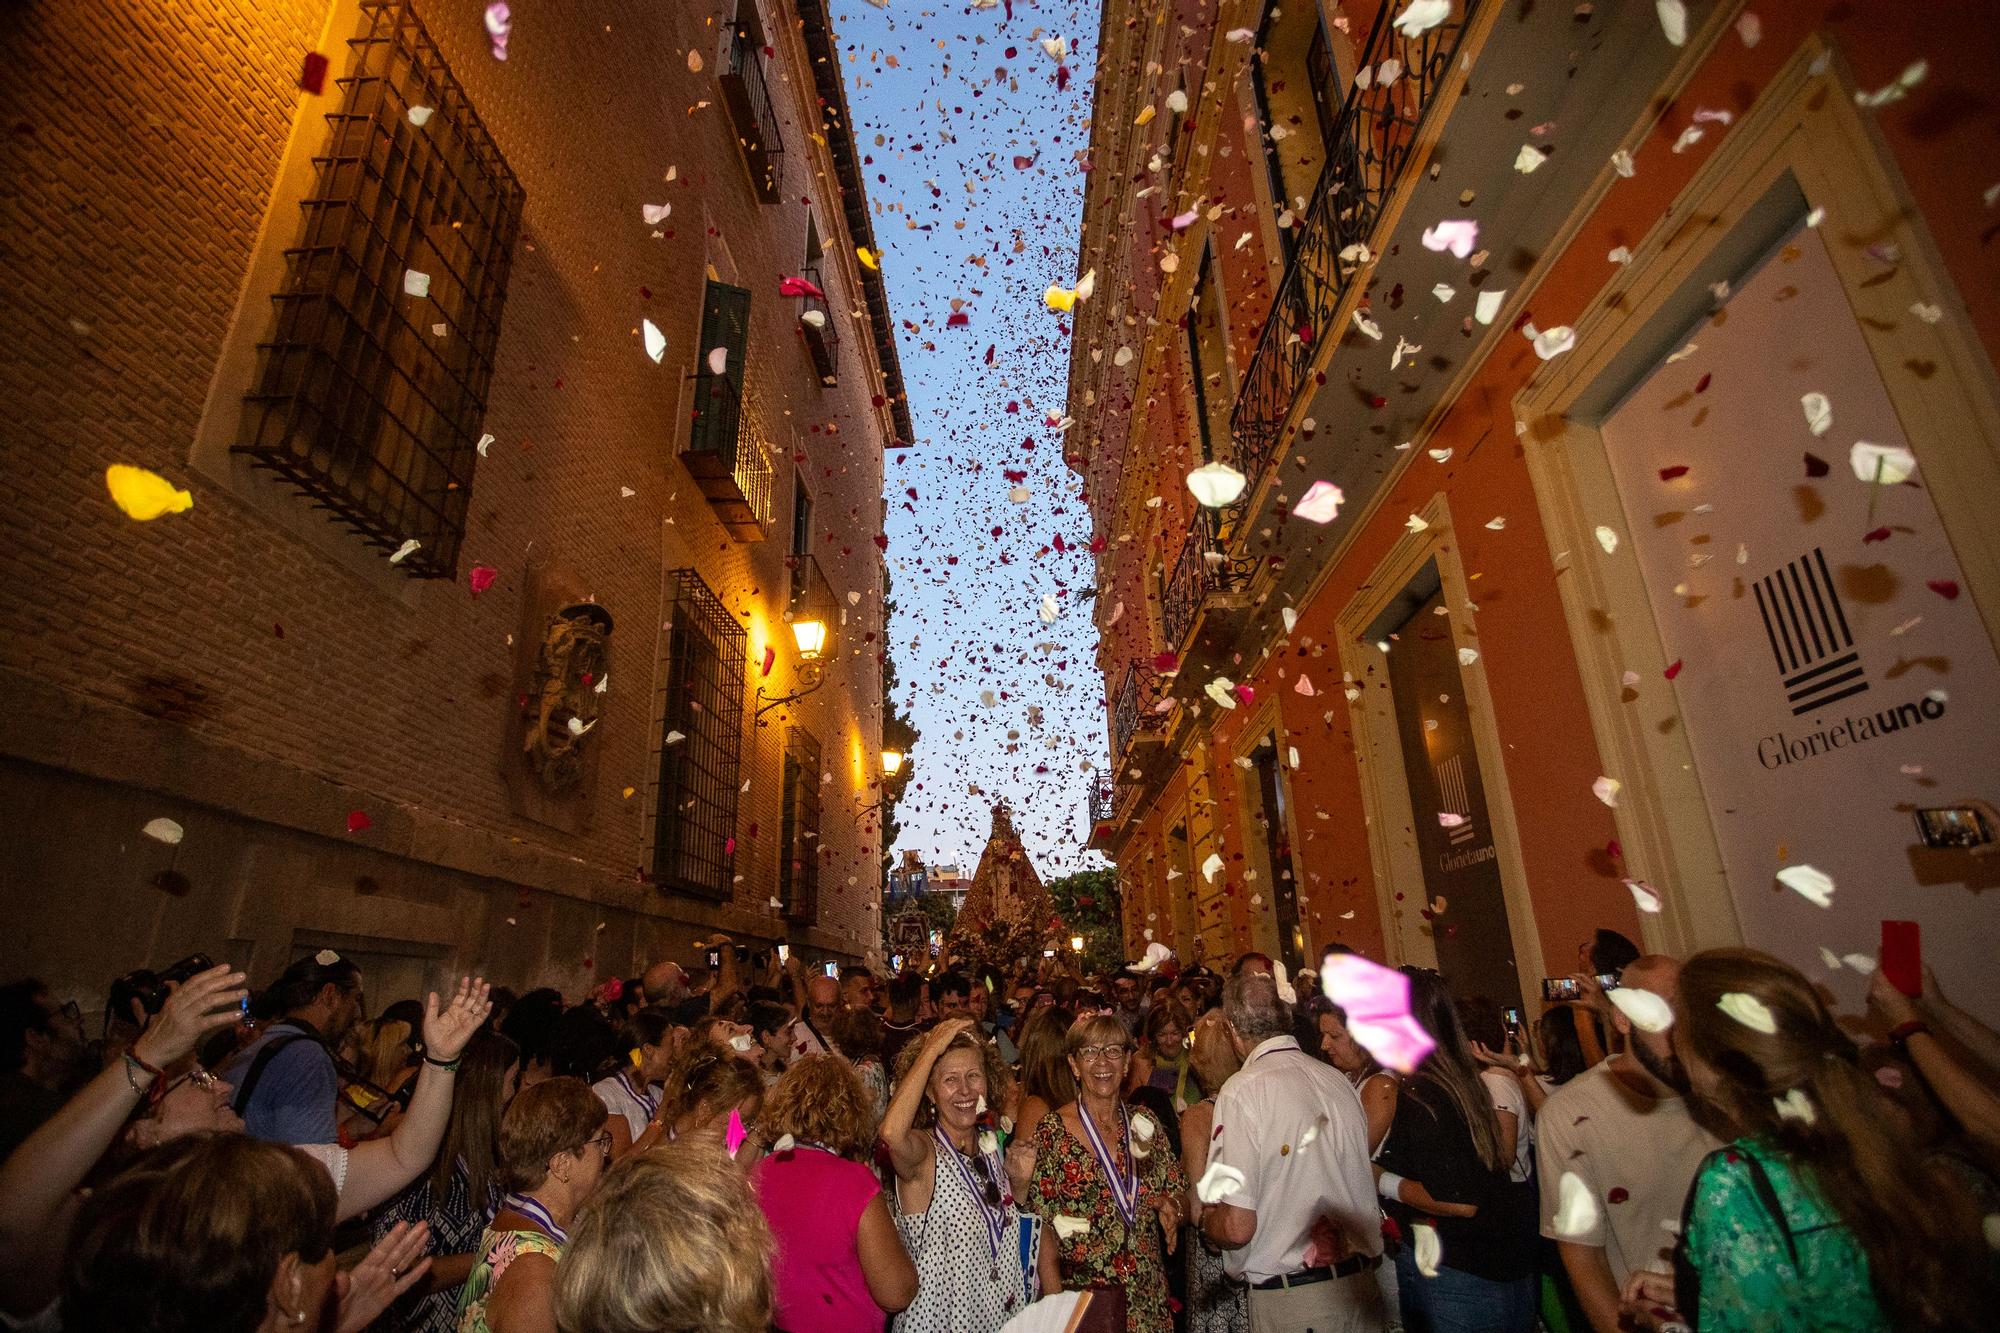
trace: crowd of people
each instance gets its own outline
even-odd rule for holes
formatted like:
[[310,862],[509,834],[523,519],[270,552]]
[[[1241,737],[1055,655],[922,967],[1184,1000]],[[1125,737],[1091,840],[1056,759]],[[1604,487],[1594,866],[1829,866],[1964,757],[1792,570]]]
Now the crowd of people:
[[1603,930],[1579,949],[1578,1002],[1548,1005],[1535,1021],[1422,969],[1401,970],[1426,1053],[1403,1069],[1317,983],[1252,952],[1213,969],[1162,956],[1088,978],[1046,957],[1010,969],[873,972],[718,944],[571,1000],[548,988],[517,995],[477,979],[370,1013],[360,968],[330,949],[300,959],[254,996],[242,972],[201,959],[114,985],[100,1036],[32,979],[0,991],[0,1320],[30,1329],[534,1333],[843,1333],[1432,1331],[1965,1329],[1992,1326],[2000,1289],[2000,1036],[1946,999],[1930,975],[1913,998],[1876,976],[1867,1015],[1839,1022],[1809,980],[1776,958],[1739,948],[1662,958]]

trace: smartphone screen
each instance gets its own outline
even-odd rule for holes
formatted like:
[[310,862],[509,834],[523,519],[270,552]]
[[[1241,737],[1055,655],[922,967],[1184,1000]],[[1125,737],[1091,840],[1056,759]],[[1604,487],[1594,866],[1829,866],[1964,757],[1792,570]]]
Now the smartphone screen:
[[1503,1022],[1506,1028],[1510,1030],[1520,1028],[1523,1023],[1523,1014],[1521,1009],[1517,1007],[1507,1007],[1502,1009]]
[[830,960],[823,964],[824,975],[830,978],[837,978],[838,974],[838,963]]
[[1918,922],[1898,920],[1884,920],[1881,924],[1881,942],[1878,965],[1887,980],[1906,996],[1916,997],[1922,991],[1922,971]]
[[789,962],[789,944],[781,943],[776,946],[777,959],[781,963]]
[[709,949],[706,955],[706,966],[712,971],[719,969],[721,958],[721,951],[717,949]]
[[1572,978],[1566,977],[1553,977],[1543,979],[1542,990],[1544,1002],[1553,1003],[1577,1000],[1581,998],[1581,985]]
[[1052,949],[1045,949],[1043,952],[1043,958],[1053,958],[1056,952]]
[[1993,841],[1996,834],[1975,808],[1920,808],[1914,811],[1920,837],[1925,846],[1934,849],[1965,849],[1984,845]]

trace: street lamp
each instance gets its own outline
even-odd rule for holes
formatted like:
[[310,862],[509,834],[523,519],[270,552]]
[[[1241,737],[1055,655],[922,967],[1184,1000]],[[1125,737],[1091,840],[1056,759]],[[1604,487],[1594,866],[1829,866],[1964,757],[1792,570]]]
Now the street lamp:
[[884,775],[889,778],[894,778],[900,773],[905,761],[905,756],[902,751],[894,749],[885,749],[881,751],[881,764]]
[[816,619],[797,619],[790,624],[801,662],[815,662],[824,651],[827,635],[827,627],[824,621]]
[[1073,951],[1080,954],[1084,946],[1084,939],[1080,934],[1071,936],[1070,944]]

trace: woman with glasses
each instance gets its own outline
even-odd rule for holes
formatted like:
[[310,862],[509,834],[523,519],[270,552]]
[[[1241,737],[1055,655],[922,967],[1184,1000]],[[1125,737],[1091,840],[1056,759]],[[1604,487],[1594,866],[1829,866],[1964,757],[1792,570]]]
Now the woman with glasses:
[[896,1333],[994,1333],[1020,1308],[1060,1285],[1053,1251],[1036,1219],[1023,1213],[1015,1198],[1026,1183],[1023,1154],[1011,1153],[1004,1163],[987,1100],[1000,1098],[1002,1073],[995,1052],[972,1033],[973,1019],[943,1022],[906,1046],[898,1062],[896,1088],[879,1134],[889,1153],[896,1178],[897,1225],[919,1274],[916,1298],[895,1320]]
[[1129,1109],[1121,1098],[1132,1053],[1128,1032],[1116,1016],[1100,1014],[1077,1019],[1067,1036],[1068,1061],[1079,1096],[1043,1118],[1034,1130],[1035,1170],[1025,1200],[1056,1232],[1063,1285],[1070,1288],[1120,1288],[1125,1292],[1128,1328],[1136,1333],[1170,1333],[1174,1325],[1168,1302],[1162,1243],[1169,1254],[1176,1246],[1187,1182],[1160,1123],[1150,1113]]
[[610,1160],[613,1139],[606,1106],[582,1079],[555,1077],[520,1091],[506,1110],[499,1129],[503,1180],[511,1188],[482,1236],[458,1306],[458,1333],[540,1333],[554,1327],[553,1298],[558,1262],[568,1241],[567,1226],[598,1185]]

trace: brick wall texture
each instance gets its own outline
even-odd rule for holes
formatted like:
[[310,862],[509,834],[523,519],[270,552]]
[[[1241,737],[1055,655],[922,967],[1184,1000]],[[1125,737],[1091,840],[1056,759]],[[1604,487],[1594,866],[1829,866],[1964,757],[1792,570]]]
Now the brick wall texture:
[[[75,953],[75,903],[171,920],[90,961],[93,976],[204,936],[185,916],[201,904],[140,889],[152,872],[130,820],[147,809],[211,811],[214,836],[282,847],[295,876],[369,846],[386,850],[369,878],[460,917],[500,901],[491,930],[428,926],[455,959],[575,979],[628,966],[552,929],[533,950],[500,943],[540,894],[617,908],[634,962],[658,939],[713,924],[774,938],[784,722],[807,726],[824,747],[820,944],[857,955],[877,939],[878,795],[881,421],[835,180],[808,139],[816,99],[790,11],[763,7],[785,149],[780,203],[756,199],[715,77],[718,4],[516,5],[507,62],[492,59],[475,0],[421,2],[418,11],[527,194],[483,428],[496,440],[477,469],[458,582],[368,582],[190,467],[191,445],[297,116],[310,118],[293,152],[318,152],[337,85],[315,98],[296,87],[304,56],[320,49],[344,72],[346,27],[327,38],[328,0],[242,0],[192,7],[115,3],[9,6],[0,20],[0,114],[0,381],[5,579],[0,584],[0,670],[41,690],[76,727],[29,746],[23,722],[0,729],[20,800],[67,803],[58,825],[92,847],[87,870],[26,823],[8,838],[8,914],[24,927],[0,951],[0,973]],[[650,852],[644,807],[656,756],[664,570],[691,563],[749,630],[735,900],[716,910],[636,885]],[[573,835],[511,814],[502,774],[515,700],[515,648],[530,557],[563,568],[617,617],[589,831]],[[746,545],[721,529],[678,458],[680,384],[705,354],[696,344],[704,266],[714,261],[753,292],[745,413],[777,464],[769,541]],[[774,690],[795,686],[784,606],[793,469],[802,472],[816,504],[811,545],[846,614],[824,690],[753,729],[748,708],[764,644],[777,649]],[[810,198],[817,204],[833,318],[841,323],[839,387],[820,387],[777,279],[801,265]],[[146,466],[194,492],[193,511],[140,525],[109,505],[102,474],[112,462]],[[254,933],[280,953],[327,914],[365,925],[340,875],[331,898],[296,880],[261,883],[264,896],[297,894],[298,912],[264,910]],[[113,743],[80,757],[84,733],[241,758],[235,766],[137,764],[158,801],[133,800]],[[313,785],[321,804],[271,815],[272,774]],[[370,812],[378,828],[349,839],[329,790]],[[642,316],[668,334],[664,366],[641,352]],[[474,562],[499,569],[492,590],[474,600],[463,575]],[[46,920],[29,893],[61,889],[63,918]],[[639,216],[645,203],[673,204],[661,238]],[[484,858],[504,871],[471,878],[453,869]],[[298,222],[281,211],[267,223],[282,241]],[[72,765],[109,781],[57,778]]]

